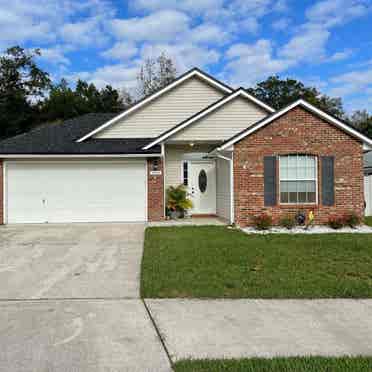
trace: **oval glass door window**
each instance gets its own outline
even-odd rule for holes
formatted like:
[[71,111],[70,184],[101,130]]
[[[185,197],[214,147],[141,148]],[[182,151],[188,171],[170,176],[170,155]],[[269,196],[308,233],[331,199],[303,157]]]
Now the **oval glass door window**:
[[207,185],[207,175],[205,171],[206,170],[201,170],[199,174],[199,180],[198,178],[199,184],[199,188],[202,193],[204,193],[206,191]]

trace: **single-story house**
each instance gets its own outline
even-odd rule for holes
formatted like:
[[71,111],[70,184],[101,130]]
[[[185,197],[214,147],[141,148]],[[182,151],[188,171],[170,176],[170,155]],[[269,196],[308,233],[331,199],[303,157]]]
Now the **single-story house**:
[[325,223],[331,216],[353,211],[362,216],[364,211],[363,168],[363,153],[372,149],[372,141],[345,123],[303,100],[299,100],[277,111],[251,95],[243,88],[234,89],[198,69],[192,69],[162,89],[138,102],[120,114],[90,114],[57,124],[45,125],[29,132],[0,142],[0,223],[152,221],[162,220],[165,216],[165,191],[169,186],[183,184],[187,187],[194,204],[191,214],[202,216],[214,215],[241,226],[250,225],[252,216],[265,212],[272,215],[275,222],[284,215],[313,210],[317,223]]

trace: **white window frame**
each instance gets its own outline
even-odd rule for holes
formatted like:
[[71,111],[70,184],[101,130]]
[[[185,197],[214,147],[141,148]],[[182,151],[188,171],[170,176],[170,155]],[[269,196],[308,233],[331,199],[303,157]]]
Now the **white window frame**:
[[[284,205],[317,205],[318,203],[318,156],[309,154],[286,154],[284,155],[280,155],[279,158],[279,204]],[[315,179],[311,178],[295,179],[288,178],[284,179],[281,178],[280,170],[281,168],[280,164],[281,160],[281,158],[287,157],[291,157],[292,156],[305,156],[310,157],[315,159]],[[281,181],[315,181],[315,202],[281,202]],[[297,199],[298,201],[298,197],[297,195]]]

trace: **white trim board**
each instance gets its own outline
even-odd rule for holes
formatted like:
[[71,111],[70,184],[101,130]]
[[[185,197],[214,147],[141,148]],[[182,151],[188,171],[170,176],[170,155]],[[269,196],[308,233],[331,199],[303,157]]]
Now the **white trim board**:
[[76,141],[81,142],[87,139],[110,126],[111,125],[145,105],[172,89],[176,87],[185,81],[195,76],[205,81],[209,84],[224,92],[230,94],[234,90],[222,84],[208,76],[208,75],[197,69],[192,69],[181,77],[176,80],[159,91],[142,100],[127,110],[82,137]]
[[224,105],[238,97],[243,97],[255,103],[262,108],[272,113],[276,111],[272,108],[259,101],[248,93],[242,88],[239,88],[233,93],[226,97],[221,99],[207,109],[202,111],[198,114],[194,115],[169,131],[166,132],[141,149],[147,150],[175,134],[181,130],[202,118],[207,115],[216,110],[220,107]]
[[364,146],[366,146],[365,150],[366,149],[372,149],[372,139],[365,136],[344,123],[323,111],[317,108],[304,100],[301,99],[268,117],[257,124],[247,129],[237,136],[232,138],[216,149],[219,151],[225,150],[247,136],[255,132],[264,126],[268,124],[298,106],[301,106],[339,128],[343,130],[350,135],[362,141]]

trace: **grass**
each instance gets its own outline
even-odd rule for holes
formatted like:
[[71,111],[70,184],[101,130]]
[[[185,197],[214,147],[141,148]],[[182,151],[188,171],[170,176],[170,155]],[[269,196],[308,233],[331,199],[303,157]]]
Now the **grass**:
[[368,216],[364,218],[364,223],[369,226],[372,226],[372,216]]
[[188,360],[177,362],[174,367],[174,372],[264,372],[367,372],[372,371],[372,358],[357,357],[353,358],[346,357],[342,358],[333,358],[311,357],[301,358],[296,358],[253,359],[227,360],[211,360],[189,361]]
[[207,227],[155,227],[146,229],[144,255],[142,263],[141,295],[146,298],[204,298],[208,297],[219,298],[372,298],[372,235],[360,234],[286,235],[287,234],[248,235],[236,230],[230,230],[223,226]]

